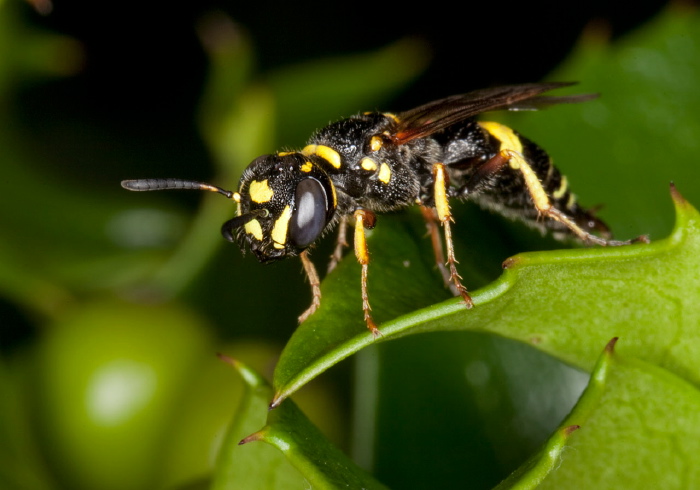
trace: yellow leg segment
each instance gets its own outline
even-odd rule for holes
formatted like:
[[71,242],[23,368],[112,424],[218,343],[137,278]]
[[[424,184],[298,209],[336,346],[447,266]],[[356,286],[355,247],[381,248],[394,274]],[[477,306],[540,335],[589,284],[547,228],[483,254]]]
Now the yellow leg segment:
[[367,284],[369,257],[369,253],[366,243],[365,228],[366,226],[370,228],[374,226],[375,216],[369,211],[360,209],[354,212],[355,223],[354,244],[355,254],[357,259],[361,266],[361,289],[364,317],[367,327],[375,339],[381,335],[371,315],[371,307],[369,302]]
[[430,236],[434,252],[435,260],[437,266],[442,276],[445,286],[451,290],[455,296],[460,295],[460,293],[452,283],[450,273],[446,266],[446,262],[442,240],[439,231],[439,227],[437,223],[437,213],[435,209],[421,206],[421,211],[425,220],[427,229]]
[[550,201],[548,196],[534,171],[522,155],[518,152],[509,149],[505,149],[500,151],[500,156],[507,159],[510,167],[521,172],[527,188],[536,209],[541,215],[559,222],[569,228],[578,238],[587,243],[592,243],[603,246],[616,246],[630,244],[635,240],[622,241],[608,240],[592,234],[579,227],[572,219],[563,212],[553,206]]
[[466,288],[461,281],[461,277],[457,271],[456,267],[457,261],[455,257],[451,231],[451,224],[453,221],[449,206],[449,202],[447,196],[447,189],[449,184],[444,164],[436,162],[433,166],[434,192],[435,206],[438,219],[441,223],[444,231],[447,254],[447,260],[445,265],[449,268],[449,280],[463,300],[467,308],[471,308],[473,304],[472,300]]

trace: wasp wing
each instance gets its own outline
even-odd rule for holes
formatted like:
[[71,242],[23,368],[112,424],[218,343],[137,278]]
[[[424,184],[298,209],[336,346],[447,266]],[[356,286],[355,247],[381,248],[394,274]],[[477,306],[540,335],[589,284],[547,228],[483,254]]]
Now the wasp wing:
[[552,82],[504,86],[478,90],[461,95],[453,96],[431,102],[408,111],[398,114],[398,123],[393,134],[392,138],[396,144],[403,144],[409,141],[428,136],[459,122],[484,112],[496,110],[533,110],[554,104],[583,102],[597,97],[597,94],[586,94],[567,96],[540,96],[544,92],[575,84],[570,82]]

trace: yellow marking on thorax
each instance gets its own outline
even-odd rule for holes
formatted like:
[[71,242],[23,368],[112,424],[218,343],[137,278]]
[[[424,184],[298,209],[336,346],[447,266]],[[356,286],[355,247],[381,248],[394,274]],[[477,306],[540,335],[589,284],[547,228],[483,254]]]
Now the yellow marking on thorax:
[[241,199],[241,197],[240,193],[236,192],[235,191],[232,195],[232,198],[235,202],[240,203]]
[[374,152],[378,151],[383,145],[383,141],[381,137],[377,136],[373,136],[370,140],[370,150]]
[[[499,140],[501,143],[499,151],[510,150],[519,154],[522,154],[523,148],[521,141],[511,128],[496,122],[480,122],[479,125],[489,133]],[[510,167],[518,170],[520,162],[519,159],[510,158],[509,163]]]
[[576,201],[576,195],[572,193],[571,193],[568,200],[567,199],[566,208],[568,209],[572,207]]
[[438,218],[441,222],[445,222],[449,220],[451,216],[447,194],[447,185],[445,171],[445,166],[439,163],[434,165],[434,187],[435,205],[438,216]]
[[562,176],[559,188],[551,194],[554,199],[559,199],[564,196],[568,188],[568,181],[566,176]]
[[279,156],[285,156],[290,155],[296,153],[296,152],[287,151],[283,151],[276,154]]
[[361,160],[360,164],[362,168],[363,169],[367,171],[376,171],[378,167],[376,163],[373,159],[366,157]]
[[307,173],[311,172],[311,171],[313,168],[313,164],[310,162],[305,162],[300,168],[301,171]]
[[259,241],[262,241],[263,237],[261,226],[258,220],[254,219],[245,224],[244,227],[246,233],[251,235]]
[[287,205],[280,216],[276,221],[271,232],[271,236],[274,248],[283,249],[286,243],[288,226],[291,215],[291,209],[289,205]]
[[393,121],[397,123],[401,121],[400,120],[395,114],[391,113],[383,113],[384,116],[389,118],[393,120]]
[[379,181],[385,184],[388,184],[391,178],[392,174],[390,167],[385,163],[380,164],[380,168],[378,177]]
[[274,193],[268,184],[268,180],[266,179],[262,181],[252,181],[249,187],[249,193],[252,201],[259,203],[265,203],[269,201],[272,197]]
[[340,169],[342,165],[342,159],[339,153],[335,150],[327,146],[323,145],[308,145],[301,151],[305,155],[316,155],[322,158],[328,162],[331,166],[337,169]]

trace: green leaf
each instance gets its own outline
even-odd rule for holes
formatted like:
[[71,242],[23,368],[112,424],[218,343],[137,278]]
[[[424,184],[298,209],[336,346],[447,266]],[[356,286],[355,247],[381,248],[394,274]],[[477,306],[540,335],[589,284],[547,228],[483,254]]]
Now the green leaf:
[[[507,260],[507,269],[500,279],[473,293],[475,308],[467,311],[459,299],[453,299],[397,317],[380,326],[383,337],[377,341],[361,328],[360,301],[351,291],[356,268],[347,266],[324,282],[323,294],[330,297],[316,315],[300,326],[287,344],[275,371],[275,405],[332,365],[372,343],[406,335],[435,331],[456,330],[486,331],[528,343],[576,366],[589,370],[594,362],[598,346],[608,338],[619,336],[626,339],[625,351],[663,366],[696,383],[700,383],[700,354],[697,343],[700,306],[689,291],[700,291],[700,280],[695,272],[700,246],[700,215],[675,192],[677,227],[669,238],[654,243],[604,249],[599,248],[522,254]],[[419,266],[419,254],[409,246],[416,238],[387,225],[370,240],[370,250],[378,250],[376,262],[387,260],[387,273],[373,281],[380,290],[370,296],[382,307],[383,315],[396,314],[417,305],[415,298],[428,302],[429,298],[417,294],[413,289],[423,287],[431,281],[420,275],[430,272]],[[380,238],[392,244],[390,257],[381,256]],[[390,284],[403,284],[401,288],[388,289]],[[402,261],[410,261],[410,267],[401,267]],[[673,327],[660,329],[660,324]],[[332,323],[327,319],[334,312]]]
[[571,434],[585,424],[593,411],[599,407],[604,392],[612,358],[614,347],[618,339],[614,338],[608,344],[599,358],[593,371],[587,388],[582,395],[573,411],[562,423],[560,427],[550,438],[541,450],[506,479],[497,486],[496,490],[504,490],[510,488],[529,489],[538,487],[547,476],[557,471],[561,464],[564,451],[569,443],[569,438]]
[[697,456],[700,452],[700,392],[698,388],[669,371],[644,361],[615,353],[598,365],[607,364],[604,368],[595,370],[589,387],[576,408],[563,424],[578,423],[582,428],[573,435],[567,444],[565,455],[538,488],[654,488],[677,489],[696,488],[700,479],[700,468],[697,464]]
[[282,453],[266,445],[254,445],[242,447],[239,443],[242,438],[261,427],[265,422],[267,411],[267,399],[271,390],[266,381],[254,371],[238,361],[223,358],[234,366],[241,376],[246,386],[246,391],[221,448],[211,490],[244,488],[253,490],[275,488],[304,489],[308,487],[302,475],[287,461]]
[[[589,385],[574,409],[539,453],[499,485],[497,489],[566,488],[644,488],[650,485],[661,488],[693,488],[700,480],[700,471],[694,463],[700,447],[700,393],[697,388],[668,371],[632,357],[621,356],[613,351],[617,339],[613,339],[606,348],[593,371]],[[573,437],[569,438],[572,431],[580,428]]]
[[[354,488],[379,489],[385,488],[353,463],[339,450],[329,443],[321,433],[291,401],[279,410],[270,413],[263,429],[250,433],[261,426],[267,409],[267,402],[273,391],[262,377],[238,361],[230,360],[232,364],[242,376],[247,386],[247,393],[230,429],[220,454],[213,489],[244,488],[248,489],[293,488],[306,489],[310,487],[320,489]],[[248,444],[255,441],[263,441],[270,445]]]

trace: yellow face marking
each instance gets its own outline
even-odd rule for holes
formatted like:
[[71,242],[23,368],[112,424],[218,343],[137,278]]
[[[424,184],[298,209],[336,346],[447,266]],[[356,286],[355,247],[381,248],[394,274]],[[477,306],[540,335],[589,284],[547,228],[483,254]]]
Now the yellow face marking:
[[567,176],[563,176],[561,180],[560,185],[558,189],[552,193],[552,197],[555,199],[559,199],[564,196],[568,188],[568,181],[566,177]]
[[244,224],[244,228],[247,234],[253,235],[253,237],[259,241],[262,241],[263,237],[261,226],[258,220],[254,219]]
[[[501,151],[508,150],[521,154],[523,150],[522,144],[518,136],[514,133],[512,129],[499,123],[493,122],[479,122],[480,126],[496,138],[501,142],[500,149]],[[510,167],[518,170],[518,166],[520,163],[520,159],[511,158],[509,162]]]
[[329,181],[329,185],[330,185],[332,191],[333,203],[333,204],[334,209],[337,205],[337,192],[335,187],[331,181]]
[[383,141],[381,137],[377,136],[373,136],[370,140],[370,150],[374,152],[378,151],[383,145]]
[[234,192],[232,196],[232,198],[235,202],[240,203],[241,200],[241,196],[238,192]]
[[376,171],[378,167],[376,163],[373,159],[366,157],[361,160],[360,164],[362,168],[363,169],[367,171]]
[[287,205],[280,216],[276,221],[271,232],[271,236],[274,248],[283,249],[286,242],[288,226],[291,215],[291,209],[289,205]]
[[305,162],[300,168],[301,171],[307,173],[312,171],[313,165],[311,162]]
[[252,201],[259,203],[265,203],[269,201],[272,197],[274,193],[268,184],[268,180],[266,179],[262,181],[252,181],[249,187],[249,193]]
[[382,163],[380,167],[378,178],[382,183],[387,184],[388,184],[391,178],[392,173],[390,168],[386,163]]
[[434,180],[434,193],[436,210],[438,215],[438,219],[443,223],[451,219],[451,215],[449,207],[449,202],[447,196],[447,185],[445,173],[445,168],[443,164],[439,163],[433,166]]
[[342,164],[342,160],[340,154],[336,151],[328,146],[320,145],[307,145],[302,151],[303,154],[308,155],[316,155],[322,158],[328,162],[331,166],[337,169],[341,168]]

